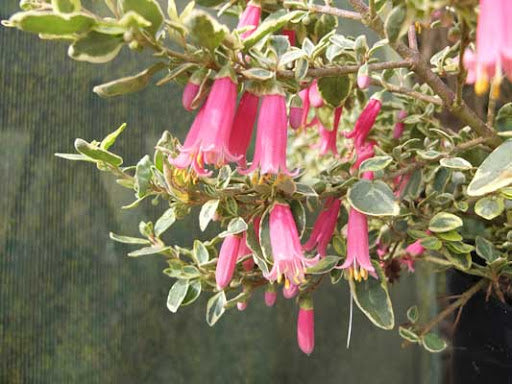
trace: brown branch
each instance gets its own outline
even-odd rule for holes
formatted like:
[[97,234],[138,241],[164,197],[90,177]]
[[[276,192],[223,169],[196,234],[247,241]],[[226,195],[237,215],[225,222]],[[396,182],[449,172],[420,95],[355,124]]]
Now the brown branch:
[[437,105],[442,106],[443,102],[439,97],[435,96],[426,95],[422,93],[403,87],[382,81],[383,80],[372,79],[371,82],[372,85],[380,86],[384,88],[390,92],[395,93],[404,94],[412,97],[418,99]]
[[309,11],[318,13],[329,14],[341,18],[349,19],[354,20],[361,20],[362,16],[360,12],[356,12],[345,10],[324,5],[324,6],[320,5],[312,4],[307,7]]
[[[348,74],[357,73],[360,67],[359,65],[348,65],[344,66],[336,66],[324,68],[312,68],[308,70],[307,75],[315,78],[337,76]],[[406,68],[410,68],[412,63],[408,60],[403,60],[399,61],[394,61],[377,63],[369,64],[368,67],[369,71],[377,71],[389,69]],[[283,78],[294,78],[295,74],[292,70],[277,70],[277,76]]]
[[426,334],[431,330],[441,321],[448,316],[458,308],[463,306],[478,292],[482,289],[487,282],[487,279],[482,279],[461,295],[460,298],[455,301],[436,316],[426,324],[422,331],[420,335],[422,336]]

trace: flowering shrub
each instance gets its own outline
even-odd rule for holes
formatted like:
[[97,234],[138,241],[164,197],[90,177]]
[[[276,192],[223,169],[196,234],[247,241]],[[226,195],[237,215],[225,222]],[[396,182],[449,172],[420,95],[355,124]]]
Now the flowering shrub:
[[[93,91],[103,98],[139,91],[159,75],[158,86],[174,81],[184,86],[182,104],[196,117],[181,145],[171,132],[164,131],[152,157],[146,155],[134,166],[123,166],[123,159],[110,149],[126,125],[99,141],[75,140],[76,154],[56,154],[66,159],[95,163],[99,170],[112,173],[120,185],[136,192],[132,208],[149,198],[164,211],[154,222],[140,222],[141,238],[109,234],[113,240],[140,246],[128,256],[162,255],[167,263],[164,273],[174,280],[166,302],[171,312],[194,302],[201,294],[209,295],[205,320],[213,326],[228,308],[246,309],[256,288],[265,289],[265,305],[274,306],[279,288],[287,299],[296,298],[298,307],[297,334],[299,347],[309,355],[314,349],[314,297],[316,288],[324,281],[350,292],[352,300],[375,326],[392,330],[396,323],[387,285],[397,280],[400,269],[414,273],[417,264],[430,263],[441,272],[452,268],[477,277],[479,281],[431,321],[420,325],[416,306],[406,310],[409,322],[398,327],[400,336],[433,352],[443,351],[447,344],[432,330],[438,322],[466,303],[481,288],[504,302],[511,275],[512,223],[509,219],[512,196],[512,149],[512,106],[500,92],[512,74],[512,26],[504,17],[512,13],[511,0],[482,0],[476,13],[477,1],[423,1],[349,0],[353,11],[303,0],[196,0],[179,12],[173,0],[169,0],[165,14],[157,0],[104,0],[111,16],[100,16],[81,6],[80,0],[21,0],[21,11],[2,24],[39,35],[43,39],[68,41],[70,58],[97,64],[113,60],[122,49],[153,51],[155,64],[137,74],[96,86]],[[196,211],[202,232],[215,220],[223,230],[210,240],[195,240],[191,249],[163,243],[162,234]],[[430,29],[448,36],[449,44],[427,58],[421,54],[417,34]],[[364,35],[349,37],[338,21],[345,18],[358,21],[382,39],[372,43]],[[475,93],[486,98],[487,114],[471,108],[463,99],[472,95],[466,83],[474,84]],[[234,30],[220,22],[237,19]],[[255,126],[255,154],[249,150]]]

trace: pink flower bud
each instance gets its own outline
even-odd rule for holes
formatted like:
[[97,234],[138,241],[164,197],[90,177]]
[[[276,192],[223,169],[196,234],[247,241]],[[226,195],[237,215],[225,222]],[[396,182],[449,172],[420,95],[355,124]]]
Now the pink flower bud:
[[237,308],[239,311],[243,311],[247,308],[247,304],[248,305],[246,301],[242,301],[244,302],[238,302],[237,304]]
[[191,111],[193,110],[192,105],[193,100],[195,99],[198,94],[200,87],[200,85],[189,81],[186,85],[183,92],[182,98],[182,102],[183,106],[187,111]]
[[272,288],[272,290],[267,289],[265,292],[264,297],[266,306],[269,307],[270,307],[274,306],[277,298],[277,293],[275,290],[275,288]]
[[309,355],[313,352],[315,343],[314,328],[314,311],[311,300],[307,300],[306,303],[300,303],[300,304],[297,322],[297,338],[298,344],[300,348],[305,354]]
[[223,242],[220,250],[215,273],[216,281],[217,285],[220,290],[224,289],[230,282],[233,276],[236,265],[237,258],[241,240],[240,236],[232,235],[228,235]]
[[373,126],[382,106],[382,102],[376,98],[371,98],[364,109],[361,113],[357,121],[353,130],[345,135],[348,138],[354,139],[354,143],[356,148],[363,146],[370,131]]
[[357,84],[360,89],[366,89],[370,86],[371,82],[371,77],[365,74],[362,74],[357,77]]
[[393,138],[398,140],[401,136],[404,130],[405,125],[403,121],[407,116],[407,111],[401,109],[398,113],[397,117],[397,121],[394,128],[393,134]]

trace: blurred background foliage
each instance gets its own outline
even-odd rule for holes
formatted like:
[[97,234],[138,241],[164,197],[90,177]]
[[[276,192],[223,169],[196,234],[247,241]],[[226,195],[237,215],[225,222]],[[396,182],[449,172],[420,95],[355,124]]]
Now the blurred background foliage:
[[[134,211],[124,211],[119,208],[133,199],[129,192],[87,164],[66,162],[53,156],[54,152],[72,152],[73,138],[100,139],[124,122],[128,123],[127,129],[114,148],[132,165],[153,147],[165,128],[183,138],[193,116],[181,109],[181,90],[176,84],[148,88],[140,93],[104,101],[92,93],[93,86],[143,69],[142,55],[126,52],[108,66],[74,62],[67,58],[65,44],[40,42],[36,37],[11,29],[0,29],[0,143],[0,309],[0,382],[5,383],[279,383],[439,383],[438,360],[413,346],[402,350],[396,331],[386,332],[376,328],[356,309],[351,348],[345,349],[349,298],[348,287],[324,285],[315,295],[317,348],[308,358],[297,349],[295,336],[296,305],[279,297],[276,309],[265,308],[261,293],[254,296],[246,312],[231,311],[212,329],[204,321],[206,297],[173,315],[166,308],[165,301],[172,281],[161,272],[165,264],[155,256],[133,259],[126,258],[127,248],[108,239],[108,231],[136,236],[138,220],[155,220],[163,209],[144,204]],[[405,308],[417,302],[415,279],[404,273],[401,284],[391,288],[396,308]],[[201,237],[197,222],[191,221],[173,227],[167,240],[190,244],[195,237]],[[18,0],[1,0],[0,17],[5,19],[18,10]],[[429,279],[420,280],[422,293],[428,291]],[[101,0],[89,0],[85,6],[101,7]],[[404,320],[404,313],[397,313],[399,323]]]

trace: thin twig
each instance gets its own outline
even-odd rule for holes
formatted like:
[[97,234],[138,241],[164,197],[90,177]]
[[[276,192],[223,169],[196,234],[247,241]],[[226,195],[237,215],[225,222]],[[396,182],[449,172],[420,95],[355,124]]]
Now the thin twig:
[[[307,75],[314,78],[345,75],[346,74],[357,73],[360,67],[359,65],[347,65],[343,66],[336,66],[324,68],[313,68],[308,70]],[[369,64],[368,67],[369,71],[379,71],[388,69],[407,68],[411,68],[411,62],[408,60],[403,60],[399,61],[394,61],[377,63]],[[283,78],[294,78],[295,74],[293,70],[279,70],[276,76]]]
[[488,281],[486,279],[482,279],[462,294],[461,294],[460,298],[455,301],[447,307],[441,312],[428,322],[422,330],[421,335],[422,336],[426,334],[431,330],[441,321],[448,316],[455,310],[460,307],[464,306],[473,296],[483,288]]
[[416,33],[416,28],[414,25],[410,25],[408,32],[408,37],[409,47],[411,50],[418,51],[418,45]]
[[395,93],[404,94],[412,97],[416,99],[422,100],[439,106],[443,106],[443,101],[439,97],[435,96],[426,95],[422,93],[403,87],[382,81],[383,80],[372,79],[371,84],[376,86],[380,86],[391,92]]
[[466,82],[467,72],[463,64],[464,53],[469,43],[469,30],[464,20],[461,20],[461,25],[460,29],[461,33],[460,44],[458,58],[459,68],[457,76],[456,91],[456,97],[454,103],[456,106],[461,105],[462,101],[463,91],[464,86]]
[[329,14],[341,18],[355,20],[361,20],[362,16],[359,12],[355,12],[324,5],[310,4],[307,8],[309,11],[318,13]]

